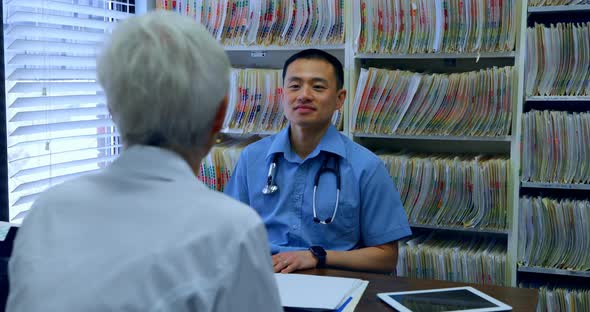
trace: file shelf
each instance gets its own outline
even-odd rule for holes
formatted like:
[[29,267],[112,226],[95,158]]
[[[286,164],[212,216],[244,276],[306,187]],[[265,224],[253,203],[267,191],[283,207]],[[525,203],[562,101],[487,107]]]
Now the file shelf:
[[581,190],[590,190],[590,184],[567,184],[555,183],[533,182],[521,182],[521,187],[526,188],[530,188],[553,189],[560,189]]
[[493,59],[498,58],[515,58],[515,52],[483,52],[481,53],[428,53],[406,54],[396,54],[364,53],[355,54],[354,58],[359,59],[478,59],[489,58]]
[[359,138],[373,138],[390,139],[413,140],[425,140],[448,141],[474,141],[487,142],[485,141],[494,142],[510,142],[512,137],[508,136],[489,137],[481,136],[455,136],[433,135],[398,135],[376,134],[354,133],[353,136]]
[[460,232],[471,233],[492,234],[506,236],[511,232],[508,230],[503,230],[480,228],[472,228],[453,226],[438,225],[422,224],[416,223],[412,223],[409,225],[413,228],[429,229],[436,230],[440,230]]
[[276,133],[275,131],[255,131],[249,132],[244,130],[238,129],[222,129],[220,132],[223,134],[236,135],[251,136],[255,135],[266,136]]
[[[511,130],[508,135],[496,136],[419,135],[364,133],[361,125],[360,131],[352,131],[359,128],[354,125],[355,94],[361,91],[356,89],[362,69],[377,68],[392,70],[397,69],[422,74],[451,74],[472,71],[476,72],[494,67],[516,66],[521,59],[520,45],[517,34],[513,51],[448,53],[446,49],[435,53],[407,53],[402,54],[382,53],[366,53],[356,51],[353,45],[347,53],[351,67],[348,110],[350,135],[357,142],[374,151],[419,153],[429,155],[455,155],[474,154],[516,156],[518,135],[514,132],[519,118],[518,109],[523,103],[516,90],[511,93],[511,111],[512,117],[510,125]],[[506,285],[515,285],[516,277],[516,241],[512,226],[505,230],[486,229],[412,223],[411,227],[417,230],[432,231],[440,230],[451,235],[460,235],[466,237],[475,235],[503,240],[506,247]],[[511,165],[507,179],[508,191],[507,223],[511,225],[515,214],[514,203],[517,198],[513,182],[517,179],[516,166]],[[360,16],[360,12],[349,12],[349,19],[353,19],[352,38],[347,34],[347,40],[356,40],[360,25],[353,14]],[[516,20],[520,22],[519,16],[527,14],[519,2],[514,1]],[[520,73],[515,71],[513,78],[515,90]],[[517,23],[513,26],[519,34],[524,24]],[[516,159],[509,159],[509,163],[514,164]]]
[[528,7],[528,13],[560,13],[577,12],[590,11],[590,4],[585,4],[579,5],[572,5],[550,6],[544,6]]
[[530,96],[526,98],[526,101],[533,101],[562,102],[590,102],[590,96]]
[[518,269],[519,272],[535,273],[540,274],[545,274],[556,275],[567,276],[586,277],[590,277],[590,271],[581,271],[569,270],[550,268],[538,267],[520,266]]
[[[586,85],[582,82],[582,89],[571,88],[570,82],[579,83],[585,78],[577,79],[581,72],[586,73],[582,62],[582,67],[569,66],[548,66],[542,57],[536,58],[539,40],[544,40],[541,31],[549,31],[556,44],[570,46],[569,56],[577,53],[570,44],[564,42],[560,38],[569,38],[585,32],[590,18],[590,4],[578,5],[546,6],[528,7],[524,21],[531,30],[523,27],[522,36],[529,45],[529,55],[524,55],[527,49],[525,44],[521,53],[530,64],[520,63],[522,73],[532,79],[522,82],[523,98],[528,108],[536,110],[521,115],[529,121],[526,135],[531,141],[520,138],[519,142],[524,146],[529,145],[526,153],[521,154],[523,159],[518,158],[523,168],[517,179],[522,182],[517,184],[517,189],[522,197],[518,212],[515,221],[518,233],[518,263],[530,264],[518,267],[517,285],[547,286],[551,289],[560,287],[559,298],[565,293],[569,295],[575,294],[580,287],[587,290],[590,280],[590,271],[581,271],[533,266],[551,257],[547,254],[537,255],[532,265],[525,260],[539,247],[540,242],[546,245],[548,236],[553,235],[557,241],[552,242],[554,248],[572,251],[564,247],[567,241],[583,242],[586,227],[580,220],[578,214],[587,213],[589,184],[571,184],[523,181],[531,179],[529,168],[541,173],[539,158],[551,159],[536,155],[545,155],[546,151],[530,147],[532,142],[540,142],[545,137],[534,133],[543,129],[557,129],[551,133],[581,135],[579,131],[572,131],[580,125],[573,123],[562,126],[563,118],[580,118],[573,114],[584,114],[587,110],[590,99]],[[557,233],[547,226],[543,229],[539,222],[531,223],[530,216],[533,211],[541,218],[550,222],[558,222],[554,214],[557,211],[575,215],[574,219],[566,222],[565,229],[559,228]],[[553,111],[551,120],[547,119],[551,126],[547,126],[538,120],[544,127],[532,126],[531,121],[544,111]],[[558,296],[557,292],[552,296],[539,296],[539,307],[549,307],[556,303]],[[546,166],[555,169],[560,162],[573,163],[565,156],[555,162],[545,162]],[[570,145],[559,145],[560,152],[551,155],[571,155]],[[575,255],[576,265],[590,255],[584,249],[581,255]],[[581,297],[574,295],[570,305],[578,305]],[[589,39],[582,36],[578,42],[578,52],[585,46],[581,41]],[[555,142],[562,142],[556,135],[546,139]],[[565,257],[563,261],[570,261],[573,257]],[[579,159],[584,154],[574,154]],[[562,22],[562,29],[555,25]],[[582,170],[581,167],[574,166],[575,170]],[[559,177],[547,179],[559,181]],[[548,79],[544,84],[540,79]],[[531,151],[540,152],[532,155]],[[548,96],[538,94],[553,94]],[[532,226],[532,230],[525,226]],[[530,196],[539,194],[543,196]],[[583,171],[573,171],[579,173]]]
[[259,45],[243,46],[245,45],[229,45],[224,47],[225,51],[231,52],[232,51],[284,51],[293,52],[303,50],[312,47],[328,51],[339,50],[344,50],[346,46],[342,45],[330,45],[314,46],[298,45],[294,46],[292,45],[288,46],[274,45],[263,46]]

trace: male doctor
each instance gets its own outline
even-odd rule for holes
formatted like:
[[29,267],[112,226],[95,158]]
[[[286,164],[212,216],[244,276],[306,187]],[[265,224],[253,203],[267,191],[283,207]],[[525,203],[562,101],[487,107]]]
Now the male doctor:
[[342,135],[330,122],[334,112],[343,106],[347,93],[343,86],[344,74],[340,61],[329,53],[314,49],[308,49],[295,54],[286,61],[283,68],[283,87],[284,91],[283,110],[290,124],[279,133],[263,139],[245,148],[226,188],[226,193],[254,208],[262,218],[268,231],[275,272],[287,273],[299,270],[326,266],[365,271],[388,272],[395,271],[398,250],[396,241],[411,234],[406,215],[395,187],[382,161],[373,153]]

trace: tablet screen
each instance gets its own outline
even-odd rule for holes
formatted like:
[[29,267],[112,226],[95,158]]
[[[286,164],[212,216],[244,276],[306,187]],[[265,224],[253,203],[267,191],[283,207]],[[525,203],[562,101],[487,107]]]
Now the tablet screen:
[[465,289],[457,290],[441,292],[421,293],[390,295],[390,297],[404,306],[413,311],[447,311],[460,310],[497,307],[498,306],[484,299]]
[[510,307],[499,301],[486,295],[471,287],[456,287],[458,288],[437,289],[414,291],[383,293],[377,295],[382,299],[398,311],[410,311],[414,312],[423,311],[509,311]]

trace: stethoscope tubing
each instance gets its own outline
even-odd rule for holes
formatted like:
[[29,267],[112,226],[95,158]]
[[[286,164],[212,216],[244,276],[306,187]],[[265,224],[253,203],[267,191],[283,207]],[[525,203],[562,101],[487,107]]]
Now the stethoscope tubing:
[[[339,200],[341,188],[341,180],[339,162],[339,157],[332,154],[329,154],[323,161],[321,166],[314,178],[312,201],[313,219],[315,223],[326,224],[332,223],[335,219],[339,205]],[[324,220],[317,217],[316,200],[316,196],[317,190],[322,173],[333,173],[336,178],[336,201],[333,210],[332,216]],[[268,171],[266,183],[262,190],[262,194],[268,195],[276,192],[279,188],[275,181],[278,164],[278,153],[273,155],[273,158]],[[334,168],[327,167],[330,158],[334,158]]]

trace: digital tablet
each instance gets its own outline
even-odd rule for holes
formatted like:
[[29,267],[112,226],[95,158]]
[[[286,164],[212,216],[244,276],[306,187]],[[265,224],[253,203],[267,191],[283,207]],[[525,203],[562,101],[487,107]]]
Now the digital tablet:
[[471,311],[475,312],[494,311],[511,311],[511,307],[471,287],[464,287],[447,288],[411,291],[383,293],[376,294],[379,298],[391,306],[397,311],[402,312],[433,311]]

